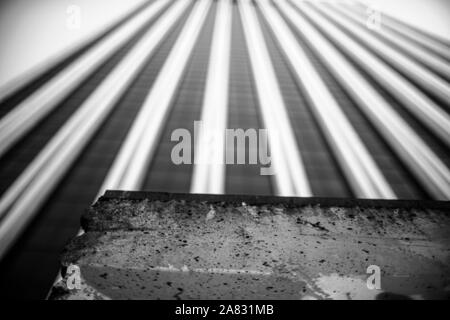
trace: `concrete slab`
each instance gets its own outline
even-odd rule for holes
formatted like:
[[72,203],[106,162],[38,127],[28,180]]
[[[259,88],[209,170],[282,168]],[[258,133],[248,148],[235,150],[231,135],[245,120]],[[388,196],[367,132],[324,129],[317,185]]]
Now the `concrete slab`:
[[[86,233],[74,239],[67,246],[61,258],[63,274],[69,265],[76,265],[80,268],[81,288],[68,290],[67,281],[71,275],[67,274],[52,289],[51,299],[446,299],[450,298],[450,202],[353,200],[338,199],[192,195],[132,192],[108,192],[83,216],[82,225]],[[380,287],[377,287],[376,272],[377,267],[380,271]]]

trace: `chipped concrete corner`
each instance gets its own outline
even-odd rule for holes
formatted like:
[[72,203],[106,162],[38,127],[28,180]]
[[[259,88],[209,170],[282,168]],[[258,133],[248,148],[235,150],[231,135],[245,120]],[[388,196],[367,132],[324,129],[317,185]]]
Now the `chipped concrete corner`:
[[[82,226],[86,232],[68,244],[61,258],[63,274],[69,265],[77,265],[80,271],[81,287],[71,290],[67,288],[67,273],[53,288],[49,299],[448,299],[450,295],[450,207],[448,202],[415,202],[359,200],[349,201],[292,198],[189,195],[177,195],[150,193],[107,192],[83,217]],[[380,269],[379,287],[372,285],[370,265]]]

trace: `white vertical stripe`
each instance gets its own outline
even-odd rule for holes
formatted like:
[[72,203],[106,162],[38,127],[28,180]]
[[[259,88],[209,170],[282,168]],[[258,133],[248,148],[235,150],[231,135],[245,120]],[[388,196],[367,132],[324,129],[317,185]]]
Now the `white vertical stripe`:
[[99,196],[103,194],[105,190],[110,189],[139,190],[146,176],[148,166],[158,143],[161,132],[170,109],[170,104],[174,96],[189,58],[206,17],[211,4],[211,0],[200,0],[195,3],[193,10],[185,24],[182,31],[164,64],[130,130],[99,192]]
[[219,0],[217,8],[216,17],[209,61],[207,79],[201,117],[203,127],[199,136],[195,152],[196,158],[198,155],[199,163],[194,165],[194,170],[192,179],[191,192],[196,193],[224,193],[225,177],[224,152],[225,148],[225,132],[227,120],[228,91],[229,75],[232,10],[231,0]]
[[0,250],[0,257],[3,255],[12,242],[16,238],[64,176],[108,115],[112,111],[115,104],[132,82],[146,61],[153,53],[157,46],[188,6],[189,1],[179,1],[166,12],[132,49],[62,127],[24,171],[0,198]]
[[311,194],[309,183],[290,123],[272,64],[261,30],[254,8],[251,3],[251,0],[239,0],[238,4],[244,29],[245,36],[260,105],[265,125],[268,131],[269,140],[273,164],[275,171],[275,177],[277,193],[284,196],[310,196]]
[[306,5],[297,2],[293,3],[305,14],[311,19],[327,34],[332,37],[339,47],[349,55],[369,73],[373,75],[380,85],[402,102],[402,105],[415,115],[419,121],[421,121],[445,143],[450,147],[450,117],[438,106],[386,64],[364,48],[358,43],[349,37],[326,19],[310,8]]
[[[356,196],[363,198],[396,198],[394,193],[378,167],[352,126],[329,91],[305,53],[296,40],[294,36],[282,19],[268,3],[267,0],[260,0],[258,4],[277,38],[289,61],[294,71],[298,82],[305,90],[312,105],[312,110],[315,115],[347,178]],[[280,4],[285,10],[289,10],[284,2]]]
[[21,138],[43,119],[97,68],[110,57],[143,26],[151,19],[155,17],[169,2],[168,0],[158,0],[117,30],[108,36],[89,50],[50,80],[40,88],[34,92],[0,120],[0,157]]
[[450,198],[450,171],[428,147],[422,140],[376,91],[371,86],[332,44],[328,41],[303,18],[283,1],[276,1],[277,5],[298,31],[304,35],[308,42],[323,59],[329,69],[357,102],[361,109],[368,117],[388,143],[402,160],[411,170],[427,190],[437,199],[444,200]]

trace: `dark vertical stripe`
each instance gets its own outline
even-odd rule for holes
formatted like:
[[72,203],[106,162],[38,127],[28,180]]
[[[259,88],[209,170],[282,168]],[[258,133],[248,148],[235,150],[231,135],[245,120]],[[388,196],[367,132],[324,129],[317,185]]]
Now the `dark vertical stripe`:
[[[262,118],[258,104],[257,94],[253,77],[242,24],[237,3],[233,3],[232,35],[231,44],[230,71],[229,97],[228,123],[227,128],[232,129],[263,129]],[[226,185],[225,189],[227,194],[273,194],[270,177],[260,175],[260,171],[261,165],[257,164],[252,165],[247,164],[230,164],[226,166]],[[247,141],[245,152],[247,163],[249,158],[249,147]],[[236,146],[235,151],[235,158],[238,151]]]
[[194,121],[200,120],[209,59],[216,8],[216,2],[214,2],[209,10],[207,18],[194,47],[194,49],[188,62],[181,82],[173,99],[170,112],[151,164],[147,178],[142,189],[149,190],[175,192],[189,192],[193,168],[193,164],[183,164],[177,165],[172,162],[171,157],[172,148],[178,143],[171,141],[171,135],[173,131],[179,128],[183,128],[188,129],[191,134],[191,140],[192,144],[191,153],[193,162],[194,150],[193,144],[194,138]]

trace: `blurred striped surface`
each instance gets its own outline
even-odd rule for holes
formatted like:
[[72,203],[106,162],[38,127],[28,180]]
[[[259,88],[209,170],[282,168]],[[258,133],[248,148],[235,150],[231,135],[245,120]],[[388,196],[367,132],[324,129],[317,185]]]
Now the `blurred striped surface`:
[[[385,16],[380,31],[366,29],[366,10],[361,4],[345,2],[334,5],[325,2],[224,0],[176,0],[154,0],[90,44],[0,101],[0,140],[4,141],[0,149],[0,227],[1,246],[0,285],[2,295],[8,297],[43,298],[56,275],[58,254],[67,240],[78,232],[80,215],[104,189],[122,189],[131,183],[138,190],[191,192],[194,165],[174,165],[170,157],[175,142],[170,140],[173,130],[184,127],[193,133],[194,122],[201,119],[203,109],[214,107],[204,102],[207,78],[217,17],[227,9],[231,10],[230,43],[226,56],[229,62],[228,87],[224,89],[227,97],[226,128],[258,129],[272,126],[279,129],[287,137],[294,136],[295,144],[290,146],[281,138],[279,164],[292,174],[286,181],[278,175],[264,176],[259,174],[260,165],[226,165],[223,191],[229,194],[261,194],[266,195],[450,200],[450,83],[450,44],[411,27]],[[33,110],[41,107],[38,100],[27,100],[34,92],[44,91],[50,80],[67,71],[69,66],[84,62],[83,57],[145,13],[146,9],[152,14],[129,34],[120,46],[103,59],[95,68],[87,70],[84,79],[64,94],[51,110],[39,119],[30,117],[30,129],[15,137],[15,121],[4,120],[20,106]],[[119,86],[126,75],[130,79],[123,92],[111,87],[111,94],[119,95],[88,130],[89,113],[83,119],[30,178],[25,177],[25,172],[61,133],[65,125],[85,106],[107,80]],[[123,75],[113,79],[114,72],[127,57],[138,57],[143,53],[132,49],[142,44],[146,37],[156,37],[157,27],[167,32],[143,58],[134,75],[126,67]],[[134,140],[130,137],[145,104],[148,108],[148,124],[157,113],[163,120],[154,128],[143,127]],[[328,60],[329,51],[319,50],[318,40],[296,26],[296,21],[306,24],[334,49],[340,59]],[[372,68],[364,61],[357,60],[341,41],[343,37],[363,51],[385,69]],[[288,54],[289,49],[306,57],[302,62],[320,77],[314,80],[305,73],[295,71]],[[255,49],[268,55],[264,70],[255,69],[255,57],[247,45],[259,43],[254,36],[261,31],[263,45]],[[162,71],[178,65],[174,49],[177,44],[187,59],[178,78]],[[338,78],[343,67],[364,80],[367,91],[352,90],[352,78]],[[119,176],[136,168],[141,180],[109,184],[107,177]],[[275,85],[264,92],[257,80],[259,74],[269,75],[273,67]],[[283,99],[276,110],[263,109],[261,97],[274,99],[277,91]],[[175,84],[174,94],[160,90],[151,101],[148,97],[158,82]],[[315,100],[317,94],[326,96],[336,103],[336,110]],[[283,38],[274,29],[278,21],[289,30],[289,37]],[[129,161],[115,171],[114,164],[120,153]],[[389,51],[371,46],[379,40],[399,57],[394,59]],[[137,145],[130,159],[126,157],[128,140]],[[300,181],[291,168],[305,172],[308,181]],[[276,124],[268,123],[272,119],[283,119],[281,111],[287,115],[288,121]],[[168,105],[153,106],[152,101],[162,101],[166,92]],[[151,138],[156,142],[149,146],[145,132],[157,132]],[[80,133],[78,148],[68,147]],[[63,148],[69,160],[59,165]],[[309,187],[310,194],[295,186],[303,183]],[[285,184],[293,184],[291,193],[279,187]],[[136,166],[138,153],[142,153],[143,166]],[[382,114],[394,114],[397,122],[391,117],[376,118]],[[329,62],[345,60],[347,64],[333,65]],[[292,160],[295,153],[300,155],[300,163]],[[163,24],[172,13],[174,21]],[[68,80],[60,82],[62,87],[69,85]],[[193,44],[192,51],[187,49],[189,41]],[[292,12],[294,21],[285,12]],[[20,187],[20,178],[27,182]],[[369,34],[362,40],[359,34]],[[329,25],[322,23],[324,17]]]

